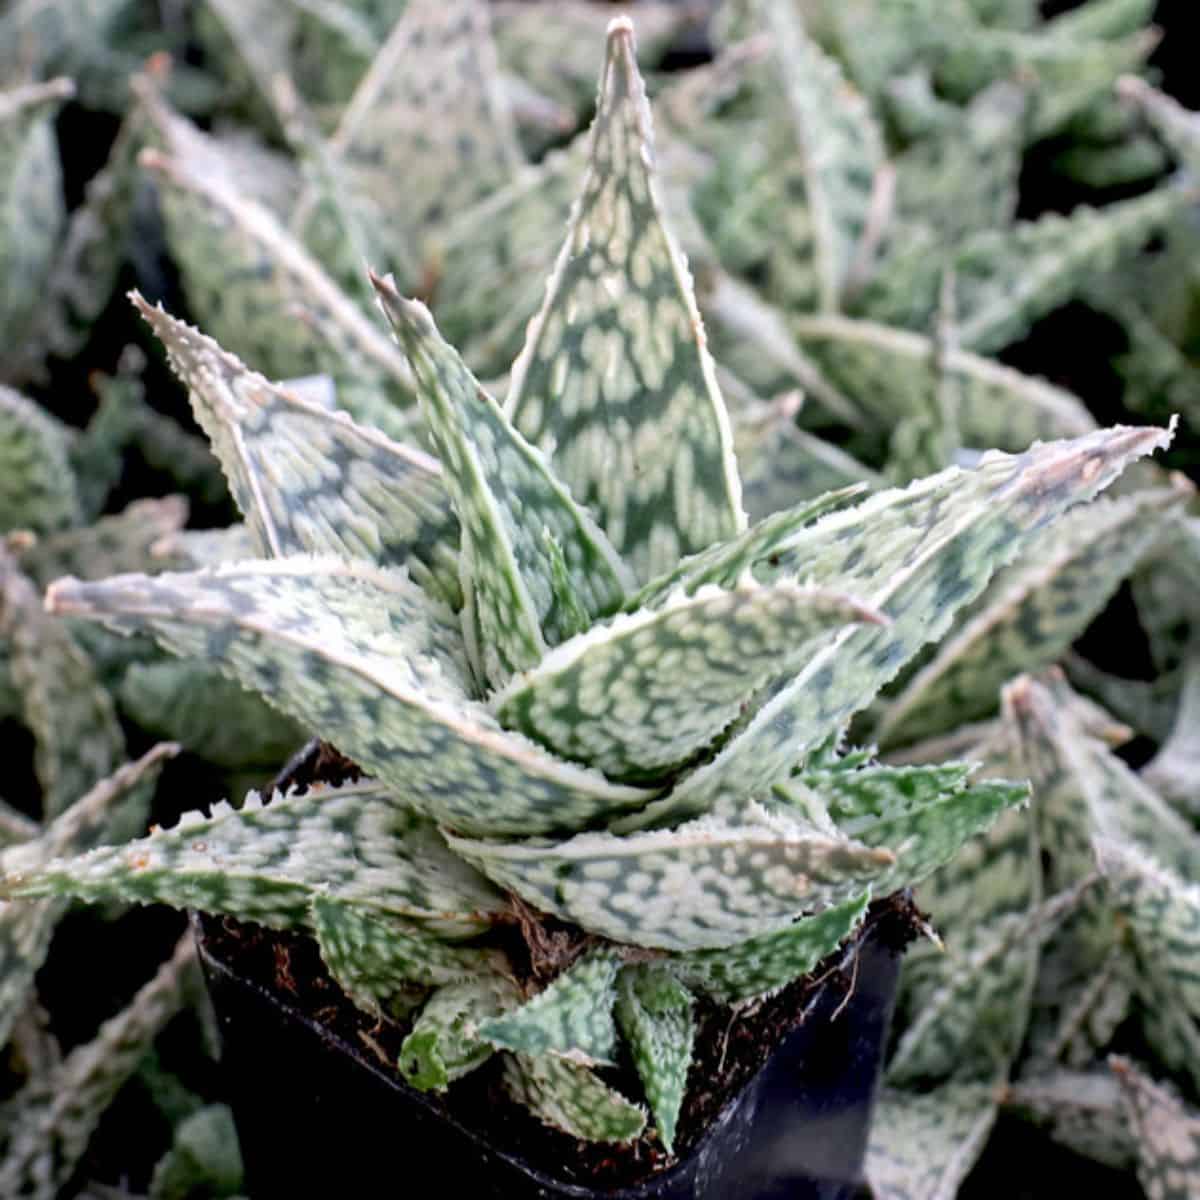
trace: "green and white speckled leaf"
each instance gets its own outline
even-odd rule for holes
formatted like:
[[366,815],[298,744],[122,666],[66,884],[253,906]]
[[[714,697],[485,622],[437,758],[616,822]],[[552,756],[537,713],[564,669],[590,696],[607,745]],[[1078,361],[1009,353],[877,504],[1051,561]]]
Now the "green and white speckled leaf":
[[918,1093],[885,1087],[880,1093],[874,1109],[866,1157],[865,1174],[875,1200],[953,1200],[988,1139],[998,1111],[997,1088],[991,1082],[949,1081],[928,1092]]
[[124,672],[116,695],[121,709],[144,729],[179,742],[183,747],[224,768],[271,767],[285,760],[306,738],[303,728],[255,695],[224,676],[215,664],[168,660],[159,662],[134,663]]
[[1124,98],[1134,103],[1147,119],[1154,130],[1170,149],[1177,159],[1194,175],[1200,174],[1200,114],[1185,108],[1174,99],[1136,76],[1126,76],[1119,81],[1119,91]]
[[[469,611],[463,622],[475,621],[476,629],[466,629],[467,643],[477,645],[484,680],[493,688],[502,687],[514,673],[536,665],[547,649],[574,633],[573,606],[555,603],[555,566],[564,563],[578,606],[593,617],[615,610],[632,582],[626,567],[586,509],[575,502],[544,456],[512,426],[495,400],[474,379],[455,351],[441,339],[425,306],[400,296],[390,282],[376,280],[381,302],[418,376],[421,407],[444,472],[443,479],[461,526],[460,576]],[[545,531],[557,542],[561,557],[548,551]]]
[[1169,528],[1169,516],[1187,501],[1190,488],[1145,491],[1113,500],[1100,500],[1067,516],[1033,539],[1021,561],[997,574],[981,597],[959,615],[956,632],[940,644],[935,655],[887,705],[873,733],[885,746],[905,743],[987,715],[998,706],[1000,685],[1019,672],[1038,670],[1056,660],[1103,608],[1118,586]]
[[839,946],[860,924],[866,913],[871,893],[866,892],[812,916],[802,917],[774,933],[749,938],[728,948],[695,951],[672,958],[667,965],[670,972],[696,991],[702,992],[721,1004],[737,1004],[777,991],[808,973]]
[[[921,333],[834,315],[798,318],[790,325],[802,350],[810,356],[833,384],[849,397],[880,429],[889,429],[900,415],[919,412],[937,385],[936,354],[933,340]],[[951,347],[942,358],[942,368],[956,384],[958,426],[965,445],[1019,452],[1034,441],[1083,435],[1096,426],[1082,401],[1061,388],[965,350]]]
[[456,829],[481,836],[535,833],[577,827],[644,803],[652,793],[608,782],[599,773],[561,762],[519,735],[504,732],[485,707],[469,700],[457,620],[400,575],[340,561],[297,558],[237,564],[187,575],[123,576],[93,584],[63,579],[52,588],[46,601],[59,613],[98,620],[121,632],[146,632],[175,653],[208,661],[217,658],[223,671],[324,736],[416,808]]
[[255,558],[256,552],[255,537],[243,522],[223,528],[200,530],[188,529],[162,539],[154,547],[154,556],[179,569],[194,569],[219,566],[225,563]]
[[73,432],[23,395],[0,384],[0,530],[26,529],[39,534],[46,534],[80,522],[82,513],[76,482],[68,458]]
[[674,814],[703,811],[731,786],[743,793],[763,792],[788,774],[799,758],[840,729],[852,714],[864,707],[920,648],[944,634],[956,610],[979,594],[994,571],[1015,557],[1030,536],[1073,504],[1091,499],[1132,461],[1171,440],[1167,430],[1118,427],[1073,440],[1034,446],[1022,456],[989,453],[974,470],[950,469],[901,491],[885,491],[844,512],[834,513],[796,535],[772,557],[772,573],[799,572],[815,583],[853,593],[891,619],[889,625],[848,627],[810,657],[804,667],[770,696],[714,759],[685,779],[657,811]]
[[9,670],[20,696],[23,723],[33,732],[36,741],[35,766],[42,791],[42,810],[48,819],[62,813],[99,780],[109,775],[125,757],[125,740],[110,697],[101,685],[87,655],[76,645],[66,625],[47,615],[32,583],[19,570],[6,550],[0,545],[0,635],[6,640]]
[[656,779],[703,747],[735,719],[747,698],[809,651],[814,640],[848,623],[881,619],[848,596],[804,587],[790,580],[763,587],[748,579],[730,591],[706,585],[689,596],[680,590],[657,607],[618,617],[558,646],[532,670],[514,678],[491,702],[500,720],[565,757],[597,767],[609,777],[635,782]]
[[1154,1082],[1128,1060],[1115,1057],[1109,1061],[1121,1085],[1126,1113],[1132,1125],[1137,1146],[1138,1178],[1148,1200],[1190,1200],[1200,1189],[1200,1113],[1183,1104],[1170,1089]]
[[528,1056],[554,1055],[584,1065],[611,1064],[616,1046],[616,1029],[613,1018],[619,960],[611,951],[602,950],[590,953],[560,975],[545,989],[516,1008],[480,1022],[477,1028],[478,1035],[497,1048]]
[[585,179],[541,310],[531,323],[525,347],[514,365],[507,406],[518,429],[554,458],[558,472],[579,499],[593,510],[612,541],[643,579],[662,572],[683,556],[739,533],[745,526],[730,426],[707,347],[686,264],[666,226],[655,180],[650,111],[634,56],[632,24],[624,17],[612,23]]
[[173,255],[178,263],[190,309],[221,344],[274,379],[326,373],[334,378],[340,403],[357,419],[401,440],[411,431],[413,386],[409,366],[384,334],[329,277],[320,265],[260,202],[241,196],[205,159],[187,160],[146,150],[140,160],[156,183]]
[[1190,654],[1185,662],[1173,722],[1155,757],[1141,772],[1142,779],[1178,809],[1194,817],[1200,814],[1200,721],[1200,647]]
[[410,985],[438,986],[463,980],[487,968],[492,960],[487,951],[449,945],[416,924],[390,918],[357,903],[339,900],[336,891],[330,894],[315,892],[309,907],[308,925],[316,939],[323,961],[337,983],[359,1008],[378,1017],[387,1010],[389,1000]]
[[937,309],[940,282],[944,268],[953,267],[958,283],[961,345],[980,352],[994,351],[1020,338],[1036,319],[1073,297],[1086,283],[1116,268],[1190,202],[1186,190],[1162,187],[1142,196],[1094,209],[1081,205],[1068,216],[1051,214],[1004,229],[985,229],[964,239],[955,251],[940,256],[924,244],[894,255],[863,293],[862,309],[878,322],[918,329],[928,328]]
[[190,1000],[200,986],[193,942],[190,933],[179,942],[172,956],[137,994],[127,1008],[103,1024],[93,1040],[75,1048],[46,1079],[34,1079],[0,1110],[0,1122],[8,1128],[5,1156],[0,1166],[0,1194],[29,1197],[33,1200],[57,1200],[76,1169],[98,1122],[119,1089],[136,1069],[160,1031]]
[[356,424],[348,416],[305,401],[283,385],[276,385],[246,368],[212,340],[134,295],[134,302],[167,349],[171,365],[189,389],[193,412],[213,443],[236,500],[256,536],[258,553],[275,558],[300,553],[331,554],[387,566],[409,565],[412,578],[455,606],[461,602],[458,584],[457,529],[436,461],[420,450],[396,443],[374,429]]
[[581,1139],[605,1142],[627,1142],[639,1136],[644,1129],[646,1115],[643,1109],[610,1088],[587,1068],[552,1056],[505,1055],[503,1080],[509,1093],[545,1123]]
[[112,898],[137,903],[157,902],[235,916],[275,928],[306,928],[313,898],[320,895],[387,917],[407,919],[444,937],[467,937],[488,928],[503,909],[502,898],[486,881],[447,850],[433,824],[399,804],[379,783],[366,780],[336,788],[315,787],[303,794],[276,795],[268,805],[254,792],[237,811],[223,802],[213,807],[211,816],[189,812],[170,830],[158,830],[130,845],[100,849],[76,859],[61,859],[8,876],[3,887],[11,895],[69,895],[92,901]]
[[43,83],[30,83],[0,93],[0,334],[6,343],[19,346],[28,327],[35,319],[56,250],[64,217],[61,171],[53,125],[54,115],[63,102],[75,94],[73,82],[60,78]]
[[416,247],[430,224],[439,223],[503,186],[514,176],[521,159],[490,36],[487,6],[480,0],[411,0],[347,106],[330,143],[331,154],[340,161],[344,172],[409,244]]
[[844,832],[853,834],[855,827],[864,827],[879,819],[897,817],[914,812],[949,795],[962,792],[973,769],[970,764],[953,762],[936,765],[893,766],[878,764],[847,768],[836,761],[829,765],[807,765],[795,774],[789,784],[798,783],[815,793],[832,818]]
[[673,829],[616,837],[607,833],[585,833],[558,844],[540,840],[505,843],[448,838],[452,850],[534,906],[619,942],[680,951],[727,947],[789,925],[801,913],[855,896],[895,860],[889,849],[871,849],[851,840],[815,832],[809,825],[750,803],[732,816],[710,816]]
[[477,1032],[480,1023],[514,1007],[522,1000],[517,986],[500,974],[489,973],[441,986],[430,996],[401,1047],[398,1062],[399,1069],[409,1083],[418,1089],[442,1091],[452,1082],[486,1061],[496,1051]]
[[1045,1074],[1024,1078],[1007,1088],[1004,1097],[1004,1106],[1034,1123],[1054,1141],[1089,1159],[1119,1169],[1129,1169],[1137,1160],[1137,1143],[1125,1115],[1119,1081],[1109,1072],[1054,1069]]
[[629,1047],[661,1140],[668,1153],[674,1153],[674,1136],[685,1090],[695,1036],[693,997],[668,969],[654,964],[643,964],[626,968],[619,978],[615,1013],[622,1035]]

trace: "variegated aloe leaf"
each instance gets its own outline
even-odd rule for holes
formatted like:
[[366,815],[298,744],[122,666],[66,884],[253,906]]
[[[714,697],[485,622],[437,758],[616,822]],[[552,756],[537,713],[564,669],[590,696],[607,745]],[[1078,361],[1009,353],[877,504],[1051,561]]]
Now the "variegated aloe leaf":
[[469,978],[488,968],[493,961],[488,951],[449,945],[420,927],[364,908],[360,903],[340,899],[335,888],[330,894],[315,892],[310,903],[308,923],[317,941],[323,961],[342,990],[363,1010],[379,1017],[387,1008],[389,1000],[412,985],[439,986]]
[[644,1128],[646,1115],[644,1110],[607,1086],[589,1069],[552,1056],[505,1055],[504,1082],[510,1094],[545,1123],[581,1139],[605,1142],[627,1142],[639,1136]]
[[1177,101],[1135,76],[1125,76],[1119,82],[1119,91],[1122,96],[1136,105],[1179,161],[1194,175],[1200,174],[1200,115],[1181,106]]
[[918,810],[966,787],[973,768],[969,763],[953,762],[930,766],[857,765],[836,760],[829,764],[811,763],[798,770],[783,788],[786,796],[791,785],[798,783],[816,794],[823,806],[837,824],[847,830],[872,823],[876,820],[901,816]]
[[1128,1060],[1115,1057],[1109,1061],[1121,1085],[1126,1112],[1132,1124],[1137,1147],[1138,1177],[1148,1200],[1187,1200],[1200,1190],[1200,1113],[1182,1103],[1170,1089],[1154,1082]]
[[200,530],[183,530],[158,540],[152,548],[153,555],[163,565],[185,569],[194,569],[219,566],[224,563],[255,558],[256,548],[254,536],[245,523],[238,523],[224,528]]
[[871,893],[865,892],[813,916],[802,917],[776,932],[750,938],[727,948],[694,951],[671,958],[665,969],[695,990],[704,993],[721,1004],[737,1004],[775,992],[808,973],[839,946],[859,925],[865,916]]
[[851,622],[882,619],[849,596],[804,587],[790,580],[763,587],[747,579],[731,591],[708,585],[687,596],[682,589],[657,607],[618,617],[558,646],[532,670],[516,677],[491,701],[504,726],[517,729],[561,755],[597,767],[609,777],[637,782],[659,777],[703,747],[735,719],[747,697],[809,651],[814,640]]
[[1143,770],[1142,777],[1152,788],[1183,812],[1193,817],[1200,815],[1200,647],[1190,654],[1184,665],[1177,707],[1170,730],[1154,758]]
[[290,42],[295,26],[295,16],[289,3],[281,9],[267,0],[205,0],[199,7],[197,31],[215,61],[220,63],[242,102],[258,120],[273,125],[274,111],[272,81],[277,75],[288,73],[290,66]]
[[166,347],[172,367],[188,387],[193,411],[208,435],[230,483],[231,490],[256,538],[258,552],[271,558],[301,553],[331,554],[387,566],[408,565],[415,580],[457,607],[460,602],[457,553],[458,531],[435,459],[417,449],[402,445],[342,414],[303,400],[285,386],[273,384],[222,350],[213,340],[150,305],[135,293],[134,302]]
[[676,1126],[685,1090],[695,1036],[692,995],[670,971],[656,964],[643,964],[626,968],[619,978],[615,1014],[623,1036],[629,1046],[661,1140],[668,1153],[673,1153]]
[[1045,1074],[1023,1078],[1009,1087],[1004,1094],[1004,1104],[1038,1126],[1054,1141],[1092,1160],[1120,1169],[1131,1167],[1137,1159],[1137,1143],[1125,1115],[1119,1083],[1112,1073],[1095,1071],[1074,1071],[1055,1069]]
[[239,195],[203,161],[194,162],[148,150],[139,159],[156,182],[173,253],[179,264],[190,307],[223,345],[275,378],[328,373],[335,379],[341,404],[360,419],[402,439],[409,430],[413,380],[408,365],[382,333],[263,205]]
[[242,1192],[244,1180],[242,1157],[232,1110],[224,1103],[206,1105],[185,1117],[175,1128],[171,1148],[156,1165],[150,1184],[150,1200],[182,1200],[195,1195],[234,1196]]
[[997,1088],[993,1083],[951,1080],[924,1094],[884,1087],[875,1105],[864,1170],[875,1200],[953,1200],[987,1140],[998,1111]]
[[1191,201],[1183,188],[1159,188],[1143,196],[1095,209],[1080,206],[1067,217],[1051,214],[1001,230],[988,229],[971,235],[946,257],[933,253],[923,244],[892,257],[863,295],[862,306],[876,321],[919,329],[926,329],[934,316],[943,267],[952,266],[958,279],[961,342],[964,347],[983,352],[997,350],[1022,336],[1037,318],[1074,296],[1087,282],[1112,269],[1141,246]]
[[449,1084],[485,1061],[495,1052],[493,1046],[478,1034],[479,1024],[516,1006],[522,1000],[517,986],[500,974],[488,973],[439,987],[429,998],[401,1047],[398,1066],[407,1081],[418,1089],[443,1091]]
[[[362,192],[374,202],[401,239],[415,250],[428,225],[445,220],[510,181],[522,159],[502,86],[488,26],[488,7],[480,0],[411,0],[347,106],[331,141],[331,152]],[[398,173],[406,182],[398,194],[395,184]]]
[[[515,429],[493,398],[475,380],[454,350],[441,339],[425,306],[400,296],[390,282],[376,280],[382,304],[418,375],[422,410],[444,471],[443,479],[460,524],[462,540],[459,568],[467,610],[463,617],[467,642],[489,687],[501,688],[514,673],[535,666],[547,650],[573,634],[578,608],[593,618],[617,609],[631,583],[628,569],[587,510],[575,501],[544,456]],[[565,583],[570,588],[567,597],[558,594]]]
[[39,534],[49,533],[80,522],[82,512],[75,479],[68,459],[73,432],[21,394],[0,384],[0,520],[0,529],[27,529]]
[[879,493],[853,509],[831,515],[792,537],[771,559],[770,573],[798,571],[817,583],[854,593],[892,619],[888,625],[849,627],[810,657],[804,667],[775,691],[716,756],[678,785],[659,811],[675,814],[702,811],[731,785],[741,792],[764,791],[787,775],[799,758],[834,733],[873,697],[926,642],[942,637],[956,610],[979,594],[995,569],[1013,559],[1031,535],[1076,502],[1090,500],[1130,462],[1170,440],[1169,431],[1118,427],[1069,441],[1036,445],[1020,457],[989,453],[972,472],[953,468],[902,490]]
[[176,826],[125,846],[104,848],[75,859],[61,859],[8,876],[2,885],[10,895],[69,895],[90,900],[117,898],[136,903],[158,902],[236,916],[275,928],[307,928],[314,897],[325,896],[383,918],[404,919],[445,937],[467,937],[490,926],[504,907],[501,897],[479,875],[447,852],[433,824],[397,803],[377,782],[362,781],[337,788],[316,787],[303,794],[276,795],[268,805],[254,792],[237,811],[224,803],[214,806],[211,816],[187,813]]
[[[889,428],[899,415],[919,412],[938,384],[937,357],[933,340],[920,333],[834,315],[796,318],[790,325],[802,350],[811,356],[830,381],[866,412],[874,425]],[[1081,401],[1061,388],[965,350],[949,348],[940,366],[956,382],[958,427],[965,445],[1020,451],[1033,441],[1083,435],[1094,428],[1094,421]]]
[[555,979],[548,987],[519,1006],[479,1022],[476,1033],[495,1047],[527,1056],[552,1055],[585,1065],[611,1064],[616,1042],[616,1029],[613,1018],[619,960],[611,951],[602,950],[590,953]]
[[957,631],[940,644],[936,654],[887,706],[873,734],[885,745],[894,745],[940,732],[960,722],[985,716],[997,707],[1001,685],[1015,674],[1049,665],[1079,636],[1124,579],[1170,527],[1168,516],[1189,498],[1189,487],[1141,492],[1114,500],[1100,500],[1063,518],[1061,522],[1035,537],[1021,561],[997,574],[981,597],[958,617]]
[[619,942],[680,951],[733,946],[747,938],[780,930],[805,911],[837,902],[857,893],[895,859],[890,849],[871,849],[849,839],[821,833],[791,816],[750,804],[732,816],[709,816],[674,829],[617,837],[607,833],[586,833],[557,844],[540,840],[505,843],[448,838],[452,850],[533,905]]
[[5,549],[0,546],[0,634],[7,643],[9,671],[21,698],[23,723],[31,729],[36,740],[35,765],[42,791],[43,812],[48,819],[61,814],[101,778],[110,774],[125,756],[125,741],[110,696],[101,685],[90,660],[75,643],[67,627],[44,613],[39,595]]
[[611,25],[585,180],[541,310],[532,322],[524,349],[514,366],[507,406],[515,423],[530,440],[555,456],[556,467],[579,500],[592,508],[612,541],[643,580],[661,572],[681,557],[739,533],[745,526],[729,422],[705,340],[686,265],[665,223],[655,181],[650,111],[634,56],[632,23],[620,17]]
[[145,632],[184,657],[211,660],[213,644],[221,645],[221,669],[304,724],[316,728],[410,804],[454,828],[477,835],[528,834],[580,826],[646,802],[651,792],[607,782],[600,773],[561,762],[519,735],[504,732],[486,708],[469,700],[459,629],[451,613],[430,600],[400,574],[381,572],[359,564],[303,558],[236,564],[188,575],[120,576],[100,584],[63,580],[53,586],[46,602],[62,615],[88,616],[122,632]]
[[199,986],[194,944],[187,934],[155,976],[139,990],[128,1007],[102,1025],[95,1039],[74,1049],[45,1080],[35,1080],[15,1095],[0,1113],[8,1135],[5,1156],[0,1168],[0,1193],[42,1200],[56,1200],[73,1174],[104,1111],[123,1084],[136,1069],[162,1028],[194,995]]
[[[83,852],[105,841],[119,841],[134,835],[143,825],[161,765],[178,747],[157,746],[136,762],[124,766],[82,796],[39,835],[21,844],[0,849],[0,879],[11,873],[34,868],[58,856]],[[6,1044],[13,1020],[19,1015],[37,972],[46,956],[54,928],[67,906],[63,900],[49,899],[37,902],[10,902],[0,899],[0,1045]]]
[[61,78],[42,83],[33,83],[0,92],[0,328],[7,343],[19,346],[23,334],[34,319],[57,247],[64,214],[60,169],[52,122],[56,110],[76,91],[70,80]]

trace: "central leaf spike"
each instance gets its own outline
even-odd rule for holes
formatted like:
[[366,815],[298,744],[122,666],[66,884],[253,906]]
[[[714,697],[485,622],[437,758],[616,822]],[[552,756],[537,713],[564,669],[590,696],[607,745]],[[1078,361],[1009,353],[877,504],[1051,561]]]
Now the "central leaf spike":
[[556,469],[580,502],[589,506],[642,581],[668,570],[682,557],[741,533],[745,524],[729,419],[717,384],[686,262],[666,227],[655,183],[650,109],[635,57],[633,27],[626,16],[609,25],[607,55],[591,136],[589,165],[544,301],[513,370],[507,409],[524,435],[554,457]]

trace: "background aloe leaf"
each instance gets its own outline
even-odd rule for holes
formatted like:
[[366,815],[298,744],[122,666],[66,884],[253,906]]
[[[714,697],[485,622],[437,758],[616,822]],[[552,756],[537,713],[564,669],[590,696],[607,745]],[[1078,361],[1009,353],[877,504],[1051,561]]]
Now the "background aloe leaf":
[[849,627],[811,657],[804,668],[779,688],[714,758],[676,787],[669,804],[676,812],[700,811],[735,778],[740,791],[765,789],[785,775],[805,752],[819,744],[869,701],[927,641],[941,637],[957,609],[977,596],[996,568],[1013,559],[1031,533],[1058,517],[1070,504],[1092,498],[1130,462],[1169,440],[1169,432],[1120,428],[1069,441],[1036,445],[1022,456],[988,455],[974,471],[949,470],[901,491],[880,492],[850,511],[832,514],[796,536],[776,555],[777,571],[799,570],[817,583],[854,592],[892,619],[889,625]]
[[3,468],[0,472],[0,529],[27,529],[39,534],[52,532],[80,522],[82,512],[76,482],[68,459],[73,432],[21,394],[0,384],[0,445],[3,455]]
[[493,1046],[478,1034],[479,1023],[515,1006],[521,999],[517,986],[499,974],[483,974],[440,987],[430,996],[401,1047],[398,1065],[407,1082],[420,1089],[442,1091],[452,1082],[484,1062],[495,1052]]
[[674,1153],[674,1139],[677,1121],[685,1090],[695,1034],[692,996],[669,970],[651,963],[626,968],[619,978],[615,1014],[623,1036],[629,1046],[662,1142],[668,1153]]
[[327,411],[252,372],[213,341],[135,296],[135,303],[167,348],[172,366],[188,386],[194,412],[210,438],[230,482],[234,497],[257,536],[259,553],[275,557],[299,553],[331,553],[384,566],[411,565],[414,578],[451,602],[460,601],[456,548],[458,533],[436,461],[420,450],[393,442],[373,429],[355,424],[346,414]]
[[890,851],[869,849],[849,839],[820,834],[791,817],[750,804],[745,812],[726,819],[712,816],[673,829],[618,838],[606,833],[586,833],[556,845],[542,841],[501,843],[448,838],[452,850],[533,905],[617,941],[680,951],[734,946],[744,939],[783,928],[803,911],[847,899],[894,859]]
[[613,953],[603,950],[590,953],[561,974],[545,989],[515,1008],[482,1021],[478,1024],[478,1035],[497,1048],[512,1051],[524,1056],[554,1055],[585,1065],[611,1064],[616,1044],[616,1029],[613,1017],[619,961]]
[[492,702],[499,719],[565,757],[594,765],[611,778],[637,781],[658,776],[708,743],[737,716],[745,697],[796,660],[815,639],[847,623],[879,619],[848,596],[811,589],[788,581],[765,587],[748,582],[730,591],[708,587],[687,596],[681,591],[655,609],[624,615],[562,644],[531,671],[515,678]]
[[[653,141],[648,103],[634,57],[632,26],[619,20],[610,27],[608,52],[582,189],[541,310],[531,326],[524,350],[515,365],[507,406],[516,424],[535,444],[553,450],[558,470],[579,500],[592,508],[613,542],[643,579],[658,573],[681,556],[739,532],[744,525],[730,426],[705,343],[686,265],[665,225],[653,171]],[[664,457],[652,448],[671,443],[675,452]],[[640,483],[632,494],[625,482],[636,477]]]
[[555,556],[548,554],[544,531],[557,540],[578,605],[593,617],[617,608],[629,584],[628,570],[586,509],[574,501],[543,455],[523,438],[438,333],[425,306],[402,298],[388,281],[377,281],[381,302],[419,377],[422,409],[444,470],[443,480],[462,529],[460,577],[474,610],[484,678],[493,689],[502,686],[514,672],[534,666],[547,649],[570,635],[573,620],[554,603]]
[[1182,165],[1194,175],[1200,170],[1200,116],[1185,108],[1172,98],[1135,76],[1126,76],[1119,81],[1119,90],[1122,96],[1135,104]]
[[1127,1112],[1135,1131],[1138,1154],[1138,1178],[1149,1200],[1184,1200],[1200,1186],[1200,1117],[1195,1110],[1185,1105],[1167,1088],[1155,1083],[1126,1059],[1112,1058],[1111,1065],[1121,1085]]
[[478,874],[448,853],[433,824],[397,804],[378,783],[364,781],[335,788],[315,788],[304,794],[277,795],[266,806],[254,792],[239,810],[218,803],[210,816],[186,813],[172,830],[159,830],[129,846],[105,848],[76,859],[60,859],[10,874],[3,883],[9,894],[69,895],[90,899],[118,898],[137,903],[158,902],[239,916],[275,928],[306,927],[313,898],[319,894],[393,918],[404,918],[446,937],[467,937],[490,926],[503,906],[500,896]]
[[544,1122],[577,1138],[596,1141],[627,1142],[639,1136],[645,1125],[645,1112],[606,1085],[587,1068],[550,1056],[505,1055],[504,1081],[509,1093]]
[[1055,1141],[1092,1160],[1123,1169],[1133,1165],[1137,1157],[1137,1142],[1126,1120],[1118,1080],[1109,1072],[1092,1071],[1086,1072],[1059,1069],[1040,1075],[1023,1078],[1010,1086],[1004,1094],[1004,1106],[1039,1126]]
[[210,1104],[185,1117],[175,1129],[171,1148],[156,1166],[150,1184],[150,1200],[186,1200],[198,1192],[217,1196],[234,1196],[242,1191],[244,1182],[242,1156],[232,1112],[227,1104]]
[[1170,526],[1166,516],[1188,499],[1188,489],[1147,491],[1114,500],[1101,500],[1068,515],[1035,538],[1020,561],[997,574],[979,599],[959,615],[956,631],[940,644],[933,659],[916,674],[886,709],[874,733],[885,745],[912,740],[988,714],[997,707],[1000,685],[1020,671],[1035,671],[1055,661],[1106,604],[1117,587]]

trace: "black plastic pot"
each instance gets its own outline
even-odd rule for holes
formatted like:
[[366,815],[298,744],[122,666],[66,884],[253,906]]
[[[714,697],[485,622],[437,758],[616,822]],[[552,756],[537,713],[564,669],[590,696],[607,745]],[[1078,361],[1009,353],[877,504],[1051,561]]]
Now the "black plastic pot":
[[221,921],[198,916],[193,925],[223,1039],[223,1062],[243,1150],[249,1194],[255,1199],[330,1194],[360,1197],[406,1195],[407,1181],[424,1180],[412,1192],[426,1197],[430,1183],[446,1194],[489,1200],[605,1196],[618,1200],[842,1200],[860,1195],[860,1176],[872,1104],[893,1003],[899,959],[895,929],[882,919],[865,934],[849,991],[844,978],[811,992],[805,1017],[681,1162],[641,1183],[616,1190],[604,1190],[556,1179],[524,1162],[520,1145],[493,1145],[449,1114],[438,1100],[413,1089],[369,1051],[301,1010],[269,980],[246,978],[229,964]]

